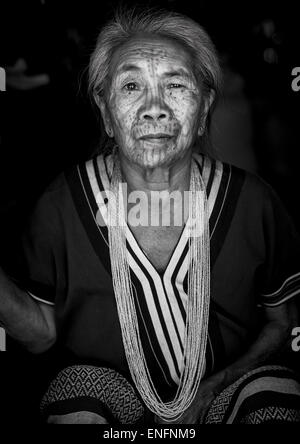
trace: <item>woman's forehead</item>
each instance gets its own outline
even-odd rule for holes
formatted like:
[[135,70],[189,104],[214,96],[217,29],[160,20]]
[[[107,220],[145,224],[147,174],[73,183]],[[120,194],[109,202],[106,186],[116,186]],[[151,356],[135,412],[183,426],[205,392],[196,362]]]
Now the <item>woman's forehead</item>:
[[118,48],[114,54],[112,60],[112,71],[116,74],[129,66],[144,66],[148,63],[159,65],[171,65],[184,68],[188,71],[191,69],[192,63],[192,58],[188,50],[180,43],[173,39],[165,37],[152,35],[139,35],[132,38]]

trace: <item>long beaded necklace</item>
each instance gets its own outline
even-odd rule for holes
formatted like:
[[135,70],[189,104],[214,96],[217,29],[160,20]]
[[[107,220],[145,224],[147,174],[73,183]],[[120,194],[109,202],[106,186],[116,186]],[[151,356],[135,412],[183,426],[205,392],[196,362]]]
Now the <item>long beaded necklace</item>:
[[108,230],[113,284],[125,352],[131,375],[136,387],[145,403],[150,410],[165,421],[176,421],[186,410],[191,404],[197,392],[205,363],[205,356],[207,340],[210,297],[210,245],[208,209],[205,186],[195,161],[192,159],[191,170],[189,204],[189,218],[187,222],[187,234],[189,238],[189,259],[187,313],[185,330],[184,353],[184,365],[181,375],[180,382],[175,397],[172,401],[164,403],[157,392],[151,377],[143,350],[139,330],[130,275],[130,269],[127,255],[126,242],[126,228],[123,197],[119,185],[122,181],[122,177],[119,160],[116,155],[112,174],[110,190],[115,199],[109,199],[108,208]]

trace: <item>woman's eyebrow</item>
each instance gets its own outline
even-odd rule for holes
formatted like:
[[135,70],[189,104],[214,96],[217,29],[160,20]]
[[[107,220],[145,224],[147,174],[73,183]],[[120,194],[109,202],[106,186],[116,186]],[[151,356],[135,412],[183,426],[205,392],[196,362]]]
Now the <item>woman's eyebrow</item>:
[[124,73],[132,71],[141,71],[141,68],[136,65],[132,64],[122,64],[117,70],[117,74]]
[[165,72],[161,75],[164,77],[183,77],[189,79],[192,77],[188,72],[183,69],[177,69],[179,70],[174,70]]

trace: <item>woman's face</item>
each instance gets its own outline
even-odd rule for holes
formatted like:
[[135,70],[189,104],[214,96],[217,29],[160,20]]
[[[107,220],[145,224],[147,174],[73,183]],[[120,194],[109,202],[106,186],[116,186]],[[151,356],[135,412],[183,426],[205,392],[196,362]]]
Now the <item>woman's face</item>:
[[196,80],[192,67],[192,61],[189,52],[185,50],[183,46],[172,40],[164,38],[142,36],[133,38],[116,51],[112,59],[110,85],[105,102],[100,105],[107,132],[114,136],[116,142],[119,147],[121,157],[125,156],[127,160],[144,168],[167,167],[184,157],[191,150],[201,123],[205,118],[208,111],[208,105],[204,99],[202,89]]

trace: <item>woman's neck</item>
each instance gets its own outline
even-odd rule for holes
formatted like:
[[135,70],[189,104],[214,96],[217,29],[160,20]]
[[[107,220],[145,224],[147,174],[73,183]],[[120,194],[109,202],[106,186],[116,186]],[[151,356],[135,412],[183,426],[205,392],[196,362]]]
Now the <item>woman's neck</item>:
[[127,182],[128,192],[138,191],[142,191],[148,194],[154,191],[170,191],[168,192],[177,191],[183,192],[189,190],[190,182],[191,157],[190,153],[172,165],[167,167],[163,166],[149,169],[140,167],[140,166],[129,161],[125,157],[120,157],[121,170],[124,182]]

